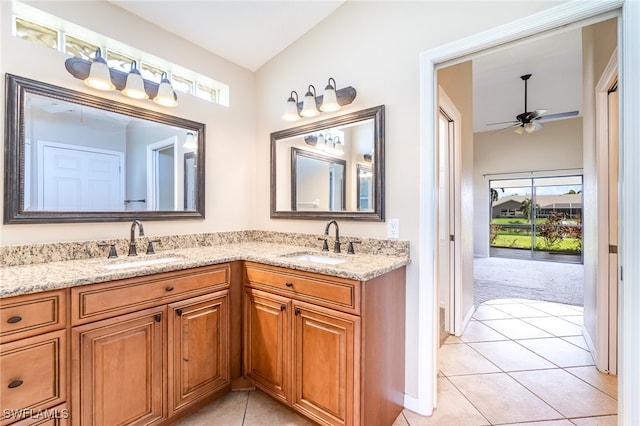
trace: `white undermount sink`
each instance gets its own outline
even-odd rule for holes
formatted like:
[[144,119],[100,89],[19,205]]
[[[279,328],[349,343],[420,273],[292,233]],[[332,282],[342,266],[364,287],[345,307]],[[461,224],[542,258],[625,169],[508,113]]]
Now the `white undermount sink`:
[[183,259],[180,257],[170,256],[168,257],[163,257],[151,259],[137,260],[130,261],[126,261],[118,263],[103,265],[104,268],[111,270],[115,270],[131,268],[143,266],[155,265],[160,264],[169,263],[178,261]]
[[314,254],[308,253],[303,253],[301,254],[297,254],[285,256],[289,258],[289,259],[303,261],[317,263],[329,265],[335,265],[340,264],[346,262],[346,259],[333,257]]

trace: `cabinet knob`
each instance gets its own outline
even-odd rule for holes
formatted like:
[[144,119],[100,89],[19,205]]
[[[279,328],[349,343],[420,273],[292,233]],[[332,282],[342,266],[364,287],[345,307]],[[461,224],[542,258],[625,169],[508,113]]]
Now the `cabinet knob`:
[[178,316],[182,316],[183,314],[183,313],[182,309],[178,308],[179,309],[175,309],[177,310],[175,311]]
[[287,282],[284,284],[288,287],[292,287],[293,285],[293,283],[291,282]]
[[280,306],[280,310],[283,311],[287,310],[286,309],[286,305],[284,304],[283,304]]
[[300,313],[301,312],[299,308],[295,308],[294,313],[297,317]]
[[174,287],[172,286],[167,286],[166,289],[166,291],[173,291],[174,289]]
[[14,324],[19,322],[23,319],[19,316],[12,316],[14,317],[10,317],[7,321],[7,323]]
[[156,322],[161,322],[162,320],[162,315],[159,313],[154,316],[156,317],[154,317]]
[[20,386],[24,383],[23,382],[22,380],[15,380],[10,383],[9,382],[8,388],[12,389]]

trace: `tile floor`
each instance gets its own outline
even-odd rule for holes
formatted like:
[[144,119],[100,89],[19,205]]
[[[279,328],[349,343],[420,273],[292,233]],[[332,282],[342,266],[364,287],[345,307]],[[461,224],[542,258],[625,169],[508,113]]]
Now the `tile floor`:
[[[506,425],[510,424],[550,426],[571,425],[615,425],[617,421],[617,377],[597,372],[581,334],[582,308],[554,303],[516,299],[500,299],[486,302],[477,309],[471,322],[461,337],[450,336],[440,348],[439,358],[440,372],[438,379],[438,406],[432,416],[424,417],[405,409],[392,426],[449,425]],[[309,421],[259,391],[231,393],[175,424],[182,426],[213,425],[311,425]]]

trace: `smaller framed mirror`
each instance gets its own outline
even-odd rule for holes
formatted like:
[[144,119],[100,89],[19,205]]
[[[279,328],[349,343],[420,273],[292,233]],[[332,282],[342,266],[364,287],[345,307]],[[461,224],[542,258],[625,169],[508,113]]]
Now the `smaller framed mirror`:
[[272,133],[271,138],[271,218],[322,219],[343,219],[377,221],[384,221],[384,105]]

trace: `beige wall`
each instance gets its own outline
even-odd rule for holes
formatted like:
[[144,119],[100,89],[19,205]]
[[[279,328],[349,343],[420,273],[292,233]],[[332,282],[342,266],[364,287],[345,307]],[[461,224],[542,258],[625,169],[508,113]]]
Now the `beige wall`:
[[[582,117],[568,119],[543,123],[544,129],[535,133],[520,135],[510,130],[503,131],[493,135],[489,132],[475,133],[474,138],[474,220],[475,256],[486,258],[489,254],[489,180],[513,177],[532,177],[529,171],[544,170],[559,170],[555,172],[539,172],[533,176],[571,174],[572,170],[562,174],[561,170],[576,169],[575,174],[579,174],[583,164],[582,143]],[[505,175],[495,175],[505,173]]]
[[[558,2],[520,2],[513,4],[502,2],[370,2],[348,1],[314,28],[257,71],[257,142],[256,151],[258,158],[256,179],[258,194],[256,218],[258,228],[270,230],[321,233],[325,222],[311,221],[271,220],[269,214],[269,133],[292,126],[281,119],[284,104],[291,90],[303,92],[310,83],[321,89],[329,77],[334,77],[339,87],[354,86],[358,93],[354,103],[337,114],[354,111],[382,104],[386,104],[386,218],[400,218],[400,237],[411,242],[412,261],[407,270],[406,390],[409,397],[417,396],[417,358],[418,318],[419,272],[419,198],[427,195],[419,193],[420,123],[419,96],[419,54],[424,51],[474,34],[557,5]],[[387,235],[387,223],[344,222],[339,224],[344,235],[383,237]],[[332,116],[324,113],[320,118]]]
[[[219,106],[188,95],[179,95],[179,107],[171,109],[158,107],[151,101],[134,101],[115,92],[110,93],[93,91],[66,72],[64,65],[66,55],[11,36],[11,3],[2,0],[0,22],[0,70],[2,74],[9,73],[88,93],[186,118],[206,124],[206,220],[144,222],[147,236],[221,231],[253,228],[255,221],[254,211],[256,195],[255,182],[255,77],[253,73],[182,40],[169,33],[136,18],[107,2],[53,2],[31,3],[48,12],[151,54],[221,81],[230,86],[230,107]],[[5,225],[0,226],[0,245],[10,245],[29,243],[127,237],[129,226],[124,223],[87,224]],[[4,98],[4,82],[0,90]],[[4,101],[0,108],[4,115]]]
[[[158,56],[214,78],[230,85],[230,108],[207,104],[187,96],[180,97],[180,106],[170,113],[207,124],[207,219],[203,221],[151,222],[144,225],[148,235],[215,231],[254,228],[268,230],[322,233],[324,221],[271,220],[269,216],[269,133],[291,126],[280,119],[283,105],[291,90],[304,91],[309,83],[321,90],[329,77],[335,77],[339,87],[354,86],[359,92],[354,104],[339,113],[354,111],[382,104],[386,104],[386,218],[400,218],[400,238],[411,241],[412,260],[407,272],[407,395],[417,396],[417,342],[418,260],[419,204],[419,154],[420,150],[419,53],[558,5],[564,1],[507,2],[391,1],[370,2],[348,1],[331,15],[253,74],[126,13],[109,3],[97,2],[43,2],[38,5],[64,18]],[[64,56],[10,37],[10,3],[1,3],[0,72],[9,72],[81,91],[88,90],[64,71]],[[0,229],[0,245],[39,242],[126,237],[127,225],[119,223],[68,225],[3,225]],[[386,237],[386,223],[345,222],[340,224],[344,235]],[[117,94],[102,94],[120,101],[132,102]],[[143,108],[154,109],[154,103],[142,102]],[[162,7],[159,3],[150,3],[150,7]]]

